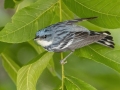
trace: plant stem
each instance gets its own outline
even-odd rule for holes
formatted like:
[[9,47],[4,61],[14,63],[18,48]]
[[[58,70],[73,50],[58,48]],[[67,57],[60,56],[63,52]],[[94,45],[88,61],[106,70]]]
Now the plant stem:
[[[64,64],[61,64],[62,68],[62,90],[64,90]],[[60,15],[60,23],[62,20],[62,11],[61,4],[61,0],[59,0],[59,7],[60,13],[59,11]],[[61,53],[61,61],[63,58],[63,53]]]
[[[61,64],[62,68],[62,90],[64,90],[64,64]],[[63,53],[61,53],[61,61],[63,58]]]
[[61,0],[59,0],[59,7],[60,13],[59,11],[60,15],[60,21],[62,21],[62,12],[61,8],[62,10],[61,5]]
[[18,5],[16,9],[16,12],[18,12],[19,8],[20,5]]

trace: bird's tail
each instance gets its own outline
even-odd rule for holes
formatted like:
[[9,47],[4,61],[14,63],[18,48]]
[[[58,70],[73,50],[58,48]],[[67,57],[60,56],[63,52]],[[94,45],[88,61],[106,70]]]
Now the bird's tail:
[[106,37],[96,42],[98,43],[111,48],[114,48],[114,44],[115,45],[113,41],[113,37],[112,37],[110,32],[106,31],[102,32],[99,33],[101,33],[105,35],[106,35]]

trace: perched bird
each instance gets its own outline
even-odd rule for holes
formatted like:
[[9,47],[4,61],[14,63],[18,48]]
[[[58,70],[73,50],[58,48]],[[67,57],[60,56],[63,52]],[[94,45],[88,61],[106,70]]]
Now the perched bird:
[[57,23],[49,26],[43,29],[38,31],[36,34],[36,36],[34,40],[40,45],[46,49],[47,51],[58,52],[62,52],[70,50],[72,52],[62,60],[61,63],[64,64],[64,62],[66,59],[66,58],[70,56],[74,50],[88,45],[94,43],[98,43],[111,48],[114,48],[114,44],[112,36],[111,37],[110,32],[107,31],[99,32],[89,30],[86,28],[82,26],[76,25],[75,23],[87,20],[90,20],[95,18],[97,17],[92,17],[88,18],[83,18],[71,20],[66,21]]

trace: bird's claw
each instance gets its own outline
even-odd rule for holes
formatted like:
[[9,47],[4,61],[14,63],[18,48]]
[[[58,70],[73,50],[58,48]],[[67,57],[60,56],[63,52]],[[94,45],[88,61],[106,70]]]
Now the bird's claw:
[[67,63],[67,61],[63,60],[60,61],[60,62],[62,65]]

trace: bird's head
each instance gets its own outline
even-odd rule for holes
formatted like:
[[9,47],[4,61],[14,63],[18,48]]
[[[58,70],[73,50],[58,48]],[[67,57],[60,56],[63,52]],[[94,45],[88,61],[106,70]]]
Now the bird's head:
[[34,39],[38,44],[44,47],[46,47],[52,44],[53,37],[51,31],[46,29],[42,29],[44,30],[40,30],[36,33],[36,37]]

